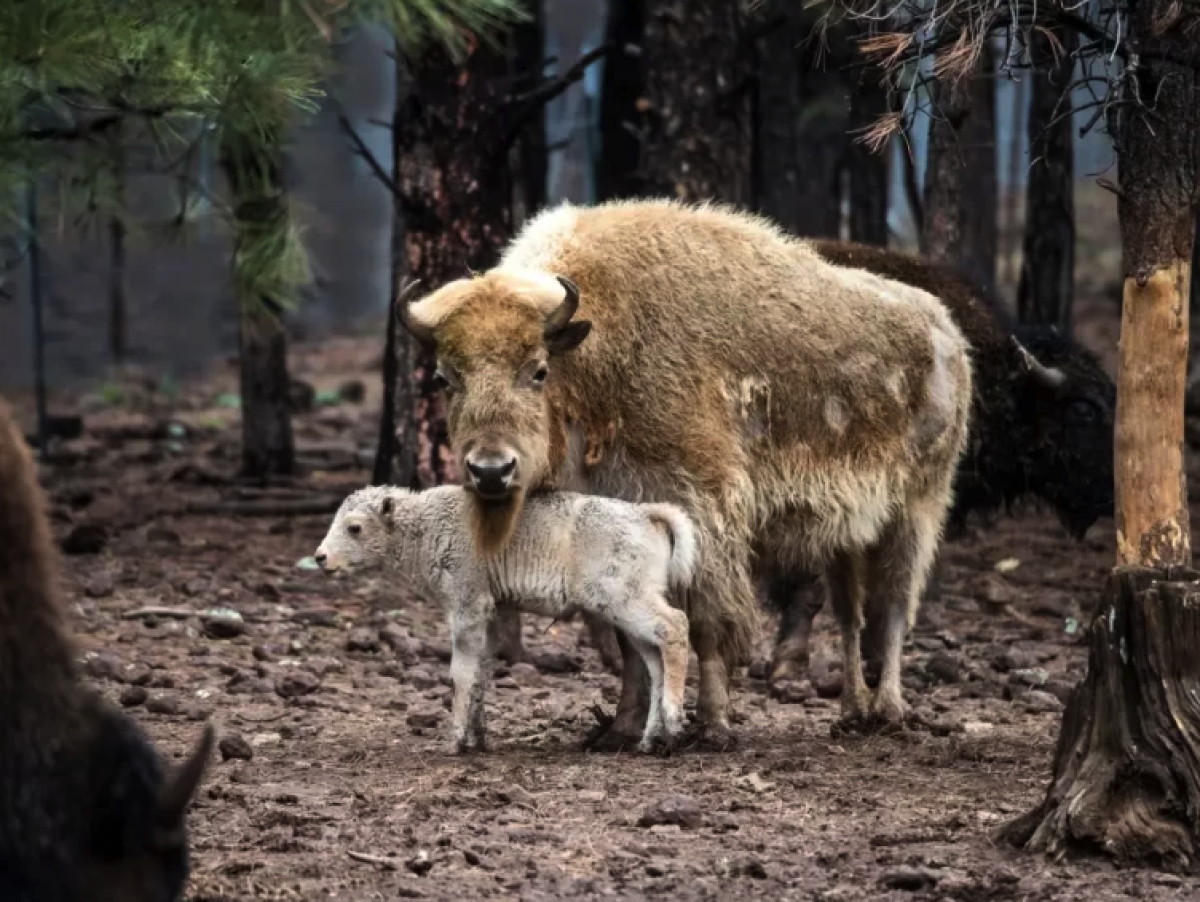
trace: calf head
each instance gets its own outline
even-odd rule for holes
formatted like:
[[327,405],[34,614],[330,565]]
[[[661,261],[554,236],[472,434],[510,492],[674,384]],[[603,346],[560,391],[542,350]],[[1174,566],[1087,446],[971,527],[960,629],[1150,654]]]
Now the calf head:
[[354,492],[342,502],[328,531],[314,555],[315,560],[325,573],[353,572],[380,567],[387,560],[389,539],[395,526],[396,503],[412,493],[407,490],[391,487],[369,487]]
[[1019,449],[1028,490],[1050,502],[1065,527],[1080,540],[1098,518],[1112,516],[1114,503],[1113,436],[1117,389],[1094,355],[1052,327],[1027,326],[1018,328],[1011,345],[1013,388],[1018,415],[1026,428],[1025,446]]
[[478,545],[486,551],[502,547],[512,533],[526,494],[544,484],[552,474],[552,447],[565,447],[565,428],[554,414],[553,399],[560,390],[555,372],[562,358],[586,340],[592,326],[587,320],[573,321],[579,302],[579,290],[572,281],[540,272],[494,269],[480,276],[454,281],[409,307],[400,303],[397,313],[424,348],[437,356],[439,378],[447,395],[447,416],[451,443],[465,485],[474,500],[470,507]]

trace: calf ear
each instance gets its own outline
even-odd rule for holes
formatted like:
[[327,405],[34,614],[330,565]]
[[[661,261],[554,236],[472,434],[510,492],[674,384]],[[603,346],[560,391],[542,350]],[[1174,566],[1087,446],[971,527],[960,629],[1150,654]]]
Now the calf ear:
[[389,495],[385,495],[380,503],[379,512],[380,519],[389,530],[394,526],[395,500]]
[[579,346],[589,335],[593,324],[585,319],[571,322],[554,332],[545,336],[545,345],[551,355],[560,355],[568,352]]
[[175,825],[181,823],[186,809],[198,788],[211,753],[215,738],[215,731],[212,725],[208,723],[192,752],[182,765],[169,774],[160,791],[158,801],[159,823],[166,825]]

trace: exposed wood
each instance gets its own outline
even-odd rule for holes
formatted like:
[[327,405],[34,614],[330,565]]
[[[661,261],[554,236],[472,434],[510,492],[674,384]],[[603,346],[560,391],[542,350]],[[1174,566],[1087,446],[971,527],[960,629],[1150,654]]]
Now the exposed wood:
[[1028,126],[1032,163],[1028,176],[1021,276],[1018,291],[1018,315],[1020,322],[1056,326],[1065,334],[1071,334],[1073,320],[1075,249],[1074,208],[1074,137],[1072,125],[1070,87],[1073,82],[1075,59],[1070,55],[1076,44],[1074,32],[1058,28],[1051,36],[1037,29],[1033,33],[1031,52],[1038,67],[1033,74]]

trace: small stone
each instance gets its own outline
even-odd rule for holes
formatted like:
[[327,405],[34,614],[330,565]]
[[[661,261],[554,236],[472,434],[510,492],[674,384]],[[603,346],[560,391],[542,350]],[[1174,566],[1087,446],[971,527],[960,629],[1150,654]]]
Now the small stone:
[[84,666],[85,674],[94,679],[121,682],[123,669],[121,661],[115,656],[109,654],[92,652],[85,656]]
[[694,829],[700,826],[702,821],[702,812],[697,802],[688,796],[670,796],[646,806],[638,822],[638,826],[649,827],[672,825],[686,829]]
[[1047,692],[1038,690],[1031,690],[1019,696],[1019,701],[1025,705],[1026,710],[1032,713],[1056,713],[1062,711],[1064,707],[1063,703],[1053,695]]
[[333,628],[338,625],[338,612],[331,608],[310,608],[297,611],[292,614],[292,619],[296,621],[307,625]]
[[1017,648],[1008,648],[993,657],[991,664],[996,671],[1003,673],[1013,671],[1033,668],[1037,663],[1036,657],[1032,652]]
[[580,801],[596,803],[604,801],[607,797],[607,793],[603,790],[582,790],[577,794]]
[[930,657],[926,664],[926,671],[932,678],[943,683],[952,684],[960,682],[962,678],[962,666],[955,656],[946,652],[937,652]]
[[245,738],[238,734],[228,734],[221,739],[218,745],[223,761],[236,760],[252,760],[254,752],[252,746]]
[[181,711],[181,704],[179,699],[175,695],[166,693],[156,693],[150,697],[146,703],[146,709],[152,713],[164,715],[178,715]]
[[580,663],[573,657],[564,653],[549,653],[535,657],[536,668],[540,671],[554,674],[577,673],[582,669]]
[[208,588],[208,584],[206,580],[196,578],[187,580],[182,586],[181,590],[183,594],[189,597],[196,597],[205,593]]
[[431,674],[428,670],[419,667],[408,670],[405,676],[405,681],[418,690],[424,690],[434,688],[439,685],[439,680]]
[[73,528],[61,541],[60,546],[63,552],[68,555],[88,555],[97,554],[104,549],[108,540],[107,531],[101,526],[97,524],[82,524]]
[[433,862],[429,857],[427,852],[422,850],[414,857],[405,863],[406,869],[418,876],[424,876],[429,873],[433,866]]
[[1049,678],[1048,672],[1042,668],[1032,668],[1012,671],[1007,682],[1013,686],[1020,685],[1032,687],[1042,687],[1048,682]]
[[269,662],[275,659],[275,655],[273,649],[268,645],[255,645],[252,649],[252,655],[257,661],[264,662]]
[[270,746],[278,744],[282,741],[282,735],[277,732],[264,732],[256,734],[251,738],[250,745],[255,748]]
[[434,640],[423,641],[422,656],[427,657],[431,657],[446,663],[450,662],[452,655],[451,647],[448,643]]
[[420,648],[420,644],[418,640],[413,639],[406,628],[396,623],[388,623],[379,630],[379,640],[385,645],[390,648],[399,656],[418,655]]
[[437,727],[441,716],[436,712],[414,712],[407,715],[406,722],[410,728],[427,729]]
[[115,586],[113,578],[107,574],[101,574],[96,576],[85,585],[84,592],[87,597],[99,599],[109,597],[115,592]]
[[213,638],[222,639],[234,638],[243,634],[246,630],[246,622],[240,613],[234,610],[226,608],[215,608],[202,612],[201,617],[205,634]]
[[305,660],[305,667],[319,677],[323,677],[330,673],[339,673],[345,671],[345,666],[340,660],[330,657],[322,657],[314,656]]
[[127,708],[140,706],[147,701],[149,694],[145,688],[140,686],[129,686],[122,691],[119,697],[119,702],[122,706]]
[[350,631],[346,641],[346,647],[348,651],[371,652],[378,652],[381,646],[380,639],[374,631],[364,628],[357,628]]
[[292,670],[275,681],[275,690],[278,695],[284,698],[292,698],[307,695],[317,690],[320,685],[320,678],[311,672],[299,670]]
[[938,882],[939,876],[926,869],[922,869],[907,867],[902,867],[882,875],[880,884],[890,889],[912,892],[916,892],[934,886]]
[[964,734],[971,736],[978,736],[990,734],[995,729],[992,723],[980,721],[967,721],[962,724]]
[[495,688],[503,690],[518,690],[522,687],[511,677],[505,677],[494,681]]
[[519,686],[523,688],[537,687],[544,685],[545,681],[537,668],[533,664],[521,662],[512,665],[510,671],[510,678]]
[[782,704],[802,704],[816,696],[816,691],[808,680],[781,680],[771,685],[770,694]]
[[841,697],[843,689],[843,677],[841,671],[834,671],[821,675],[812,681],[813,686],[819,698],[830,699]]

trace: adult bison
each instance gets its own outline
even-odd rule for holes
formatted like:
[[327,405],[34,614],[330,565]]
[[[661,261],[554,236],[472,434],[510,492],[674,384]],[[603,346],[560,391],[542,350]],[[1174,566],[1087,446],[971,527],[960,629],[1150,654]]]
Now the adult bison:
[[[698,720],[712,741],[728,739],[728,672],[749,657],[758,618],[751,577],[752,557],[786,568],[808,567],[829,572],[847,655],[843,713],[851,723],[873,714],[892,721],[904,714],[898,676],[903,633],[925,582],[947,511],[954,469],[966,436],[972,371],[965,340],[940,303],[923,291],[832,265],[760,218],[717,208],[657,200],[612,203],[590,209],[563,205],[530,220],[492,271],[450,283],[404,310],[407,328],[436,354],[447,392],[450,441],[473,499],[471,515],[481,553],[504,547],[528,492],[568,485],[632,500],[671,501],[683,506],[697,521],[703,568],[684,601],[700,666]],[[857,661],[864,591],[887,613],[887,650],[881,684],[870,700]],[[644,672],[634,655],[626,655],[623,692],[609,739],[635,741],[644,718]]]
[[[1114,500],[1112,433],[1116,398],[1115,386],[1092,354],[1052,327],[1011,327],[998,304],[952,269],[892,250],[824,239],[810,245],[824,259],[837,265],[859,269],[928,291],[942,301],[973,348],[974,392],[970,436],[957,473],[948,533],[960,532],[971,514],[990,515],[1028,497],[1048,504],[1071,535],[1081,540],[1098,518],[1112,516]],[[793,677],[806,669],[811,622],[824,603],[824,593],[816,574],[796,571],[768,574],[766,599],[781,615],[771,669],[772,680]],[[869,616],[864,643],[869,659],[877,658],[875,625]]]

